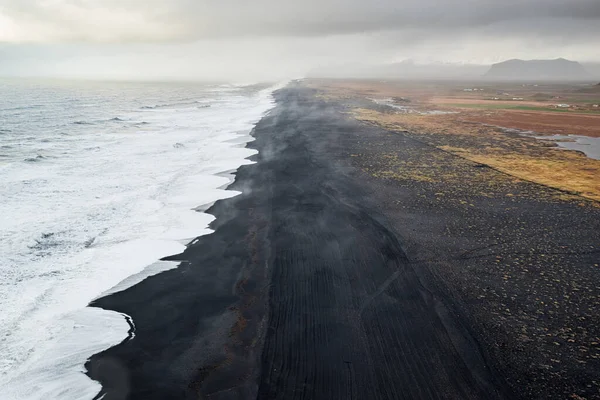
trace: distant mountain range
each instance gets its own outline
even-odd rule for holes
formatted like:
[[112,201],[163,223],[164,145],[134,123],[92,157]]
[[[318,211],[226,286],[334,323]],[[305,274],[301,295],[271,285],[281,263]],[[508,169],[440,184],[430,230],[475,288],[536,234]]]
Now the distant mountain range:
[[402,62],[389,64],[346,64],[322,66],[309,72],[308,77],[335,78],[399,79],[422,79],[471,80],[477,79],[492,80],[518,80],[538,81],[551,80],[574,81],[587,81],[600,78],[600,63],[588,63],[583,65],[577,62],[561,58],[553,60],[510,60],[491,65],[445,63],[418,63],[408,60]]
[[506,61],[492,65],[488,72],[484,76],[484,78],[491,79],[516,80],[582,80],[589,79],[590,75],[580,63],[561,58],[553,60],[525,60],[515,59]]
[[329,65],[316,68],[309,72],[308,77],[343,78],[356,78],[405,79],[432,79],[436,78],[447,79],[469,79],[473,77],[481,77],[489,67],[485,65],[444,63],[417,63],[411,60],[404,60],[406,61],[388,64],[351,64]]

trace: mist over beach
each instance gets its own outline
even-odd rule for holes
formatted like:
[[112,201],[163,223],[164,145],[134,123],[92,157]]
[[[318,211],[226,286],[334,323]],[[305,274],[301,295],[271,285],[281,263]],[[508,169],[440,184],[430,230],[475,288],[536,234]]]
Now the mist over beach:
[[0,0],[0,400],[328,399],[600,399],[600,91],[600,3],[596,0],[451,0],[309,1],[199,2],[180,0],[28,1]]

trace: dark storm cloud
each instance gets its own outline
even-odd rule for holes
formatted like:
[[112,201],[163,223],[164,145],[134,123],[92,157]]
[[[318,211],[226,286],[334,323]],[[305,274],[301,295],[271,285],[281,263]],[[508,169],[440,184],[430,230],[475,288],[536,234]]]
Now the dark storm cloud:
[[375,65],[412,59],[419,63],[487,64],[511,58],[567,58],[583,61],[600,61],[598,38],[600,34],[600,0],[256,0],[0,0],[0,74],[27,76],[69,76],[119,78],[197,78],[253,80],[303,76],[314,67],[336,65]]
[[401,31],[419,29],[430,35],[437,32],[464,31],[511,22],[525,32],[535,33],[543,20],[564,21],[584,21],[582,29],[593,30],[589,35],[600,30],[600,0],[351,0],[316,0],[294,1],[270,0],[144,0],[58,0],[50,2],[42,0],[0,0],[0,40],[7,41],[31,40],[36,41],[52,40],[131,41],[151,41],[194,40],[225,37],[248,36],[316,36],[392,30]]
[[[188,9],[194,11],[185,18],[192,26],[195,21],[201,22],[193,31],[205,35],[230,35],[251,34],[274,35],[314,35],[352,33],[380,30],[403,30],[409,28],[419,28],[434,31],[444,31],[451,28],[467,29],[509,21],[521,21],[526,25],[529,20],[554,19],[576,19],[589,20],[600,19],[600,1],[596,0],[502,0],[376,0],[370,1],[348,0],[326,0],[322,1],[312,0],[291,3],[269,0],[261,0],[250,2],[223,1],[218,4],[208,5],[204,3],[189,3]],[[534,32],[537,27],[533,23],[529,28]]]

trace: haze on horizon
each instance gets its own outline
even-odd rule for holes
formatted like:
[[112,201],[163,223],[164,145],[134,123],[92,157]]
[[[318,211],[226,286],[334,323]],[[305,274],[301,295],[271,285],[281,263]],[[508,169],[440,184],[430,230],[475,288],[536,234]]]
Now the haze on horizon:
[[244,1],[142,0],[0,0],[0,76],[36,76],[125,79],[170,79],[241,80],[274,79],[302,76],[315,67],[362,63],[377,65],[411,59],[421,63],[488,64],[512,58],[535,59],[562,57],[582,62],[600,62],[600,0],[586,0],[309,0],[299,2],[268,0]]

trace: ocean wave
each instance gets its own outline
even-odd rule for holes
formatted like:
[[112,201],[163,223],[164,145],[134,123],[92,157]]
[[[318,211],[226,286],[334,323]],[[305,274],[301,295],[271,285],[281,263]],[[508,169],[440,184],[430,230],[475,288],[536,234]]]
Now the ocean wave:
[[96,241],[96,237],[91,237],[84,242],[84,246],[85,248],[89,248],[93,246],[94,242]]
[[24,159],[25,162],[38,162],[42,161],[47,158],[41,155],[36,155],[38,156]]
[[[93,125],[97,125],[102,123],[111,122],[133,122],[129,120],[119,117],[116,117],[105,120],[91,121],[76,121],[72,123],[75,125],[86,125],[84,126]],[[149,124],[149,123],[145,121],[140,121],[142,122],[136,122],[135,125],[144,125]]]
[[42,233],[39,238],[33,240],[36,242],[28,247],[38,255],[43,257],[47,256],[51,254],[51,249],[62,245],[63,241],[57,239],[56,235],[54,232]]
[[36,258],[45,258],[53,256],[56,252],[63,252],[70,248],[77,247],[81,247],[76,243],[72,242],[64,232],[49,232],[45,233],[42,233],[38,238],[34,239],[34,243],[28,246],[29,249]]
[[[160,97],[150,98],[154,93],[141,91],[130,99],[117,90],[97,100],[84,98],[84,102],[100,104],[85,113],[61,109],[46,114],[36,110],[26,119],[13,113],[17,141],[0,143],[16,147],[2,152],[10,154],[18,150],[16,161],[5,167],[1,161],[0,197],[12,216],[0,228],[0,253],[9,255],[8,263],[14,267],[0,278],[0,285],[8,290],[0,298],[5,323],[0,324],[0,399],[37,400],[60,397],[68,400],[98,397],[99,384],[90,380],[82,371],[91,354],[98,353],[131,337],[131,321],[121,314],[85,306],[108,290],[122,290],[164,270],[177,267],[178,263],[157,261],[167,256],[181,253],[193,238],[212,232],[209,225],[215,217],[192,210],[198,204],[210,204],[239,193],[220,189],[231,181],[214,174],[251,163],[246,159],[256,151],[234,147],[228,141],[243,133],[246,137],[265,111],[273,106],[271,95],[251,97],[220,95],[211,108],[206,107],[211,94],[186,87],[180,90],[192,96],[181,96],[169,89]],[[159,104],[186,102],[182,110],[148,111],[141,117],[139,98]],[[42,138],[50,138],[57,143],[38,145]],[[77,119],[86,122],[94,127],[72,125]],[[55,93],[48,93],[48,102],[55,101]],[[134,127],[147,124],[154,129]]]
[[41,108],[44,106],[42,105],[30,105],[26,106],[21,106],[8,108],[0,109],[0,111],[19,111],[36,109]]
[[[171,103],[160,104],[154,105],[150,105],[142,106],[141,109],[150,110],[157,109],[172,108],[190,106],[196,106],[199,108],[207,108],[212,106],[209,104],[205,104],[203,101],[195,100],[193,101],[187,101]],[[201,104],[198,106],[196,105]]]
[[77,238],[73,236],[72,232],[66,231],[62,231],[58,232],[43,232],[26,247],[38,258],[43,258],[52,256],[56,253],[81,249],[89,248],[93,246],[97,238],[96,236],[81,238]]

